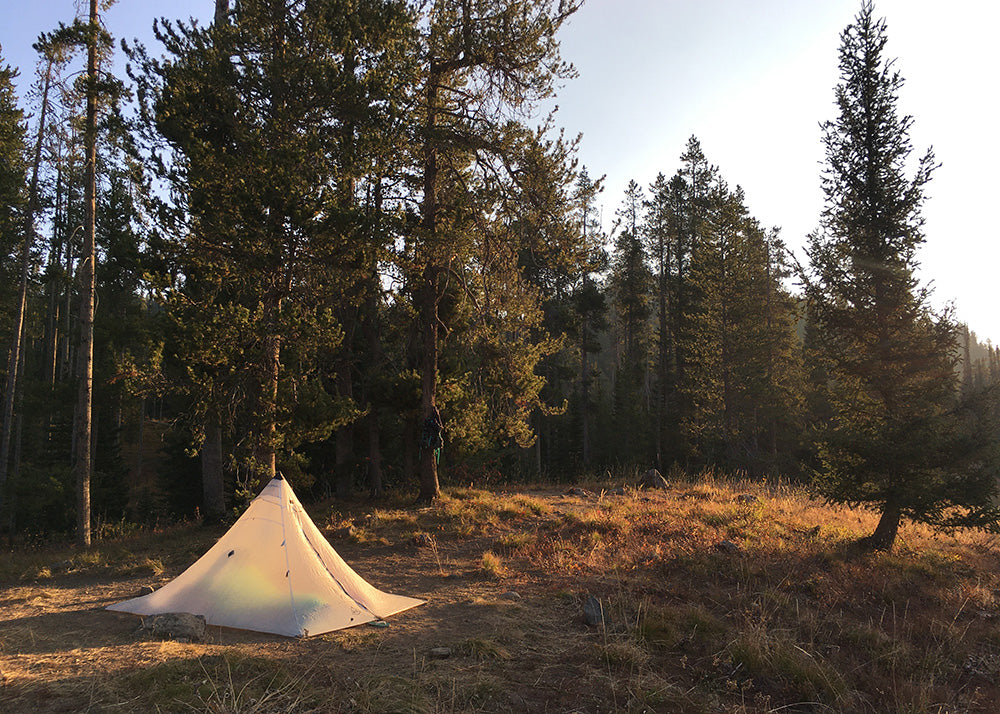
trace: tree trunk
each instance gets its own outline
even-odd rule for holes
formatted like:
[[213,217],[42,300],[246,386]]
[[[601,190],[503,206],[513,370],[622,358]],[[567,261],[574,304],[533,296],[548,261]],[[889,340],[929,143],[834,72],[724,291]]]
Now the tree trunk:
[[[424,234],[426,261],[419,293],[418,316],[420,323],[422,357],[421,362],[421,405],[420,420],[426,420],[436,413],[436,395],[438,360],[438,308],[440,288],[440,270],[436,231],[438,159],[434,133],[436,127],[437,91],[442,78],[434,70],[432,61],[432,70],[428,78],[426,90],[426,127],[423,181],[422,226]],[[434,449],[422,448],[420,452],[418,502],[429,503],[440,495],[437,465]]]
[[[424,317],[422,327],[421,404],[421,420],[427,420],[437,413],[436,394],[438,359],[438,315],[437,310],[438,274],[435,266],[428,266],[424,273],[425,284],[423,288],[424,295],[421,313]],[[417,500],[422,503],[430,503],[440,495],[436,454],[434,448],[420,448],[420,489]]]
[[901,518],[901,510],[895,503],[886,503],[884,507],[878,524],[874,532],[860,541],[861,545],[867,550],[876,551],[891,551],[897,536]]
[[377,408],[372,406],[368,416],[369,458],[369,497],[373,499],[381,498],[384,492],[380,445],[380,428]]
[[207,522],[218,522],[225,513],[225,499],[222,436],[222,429],[217,418],[213,415],[207,421],[205,438],[201,453],[201,461],[203,496],[203,516]]
[[97,95],[97,34],[99,30],[96,0],[90,0],[87,76],[87,101],[85,139],[86,164],[85,193],[85,223],[84,246],[80,271],[82,300],[80,310],[81,333],[78,360],[79,389],[75,422],[75,452],[74,470],[77,496],[77,545],[88,549],[91,544],[90,508],[91,452],[93,389],[94,313],[95,283],[96,143]]
[[215,0],[214,25],[219,26],[226,24],[228,20],[229,4],[229,0]]
[[254,487],[256,492],[277,475],[276,462],[277,432],[276,426],[280,363],[280,337],[271,334],[266,340],[264,360],[265,376],[262,386],[262,400],[261,411],[263,416],[259,443],[256,456],[257,470]]
[[[341,500],[350,498],[352,491],[354,472],[353,464],[354,460],[354,424],[344,424],[338,428],[335,434],[335,496]],[[353,385],[350,361],[346,358],[339,364],[336,381],[338,394],[341,398],[353,399]],[[351,349],[348,345],[342,349]]]

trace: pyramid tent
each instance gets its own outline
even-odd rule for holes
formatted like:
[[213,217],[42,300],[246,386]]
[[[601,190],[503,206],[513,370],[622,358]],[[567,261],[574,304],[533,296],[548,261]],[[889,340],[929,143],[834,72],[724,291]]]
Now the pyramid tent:
[[316,635],[384,618],[421,604],[423,600],[385,593],[366,582],[336,552],[303,509],[288,483],[279,476],[270,482],[237,521],[209,551],[176,578],[153,593],[108,606],[112,610],[142,615],[182,612],[203,615],[207,624],[294,636]]

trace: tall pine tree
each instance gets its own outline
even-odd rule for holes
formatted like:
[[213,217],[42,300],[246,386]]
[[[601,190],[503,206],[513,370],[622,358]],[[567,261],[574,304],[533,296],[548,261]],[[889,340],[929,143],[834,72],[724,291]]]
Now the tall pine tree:
[[814,234],[808,249],[812,273],[808,288],[810,306],[830,368],[833,419],[823,434],[818,487],[830,501],[870,507],[880,513],[879,524],[863,544],[873,549],[891,549],[903,518],[950,526],[995,524],[997,483],[993,472],[959,457],[972,439],[956,412],[956,327],[948,314],[935,315],[928,305],[928,290],[919,286],[915,277],[917,248],[924,242],[922,208],[925,187],[937,163],[931,150],[916,162],[913,177],[906,176],[911,149],[909,133],[914,119],[898,114],[897,101],[903,79],[884,54],[887,38],[885,22],[874,17],[872,2],[865,2],[853,23],[842,32],[839,57],[840,83],[836,88],[837,118],[823,125],[827,164],[822,177],[826,201],[820,232]]

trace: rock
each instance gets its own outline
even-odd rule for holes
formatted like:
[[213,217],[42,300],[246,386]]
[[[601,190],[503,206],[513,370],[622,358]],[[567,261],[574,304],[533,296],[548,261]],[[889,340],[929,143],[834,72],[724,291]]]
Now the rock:
[[413,537],[412,542],[419,547],[431,547],[435,545],[434,537],[429,534],[425,533],[416,533]]
[[522,600],[520,594],[515,591],[508,591],[503,593],[499,597],[500,599],[516,601]]
[[740,552],[740,547],[731,541],[727,540],[723,540],[715,544],[715,549],[728,554],[736,554]]
[[665,478],[662,476],[658,470],[654,468],[644,473],[637,485],[637,488],[652,488],[666,489],[669,485]]
[[751,505],[759,503],[759,499],[756,495],[750,494],[741,494],[737,496],[737,502],[743,505]]
[[574,487],[565,492],[565,495],[570,496],[575,496],[585,498],[589,498],[593,497],[593,493],[585,489],[578,487]]
[[436,647],[428,650],[428,656],[432,659],[446,659],[450,657],[452,653],[451,648],[443,647]]
[[152,586],[148,585],[140,587],[136,593],[136,597],[152,594],[156,590]]
[[592,626],[605,625],[609,624],[604,612],[602,603],[598,598],[593,595],[589,595],[583,606],[584,620],[588,626]]
[[155,636],[164,637],[178,641],[195,642],[203,641],[205,636],[206,622],[204,616],[187,613],[164,613],[143,618],[143,629]]

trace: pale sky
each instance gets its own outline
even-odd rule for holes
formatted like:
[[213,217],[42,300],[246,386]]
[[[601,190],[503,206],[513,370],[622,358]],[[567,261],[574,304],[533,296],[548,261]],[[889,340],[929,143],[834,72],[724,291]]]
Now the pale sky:
[[[608,227],[630,179],[647,188],[659,172],[672,175],[689,136],[697,135],[708,158],[730,184],[744,187],[749,209],[765,226],[781,226],[783,239],[795,249],[817,225],[822,203],[819,180],[823,155],[819,122],[834,118],[833,89],[837,81],[839,34],[859,10],[861,0],[589,0],[561,31],[563,58],[575,64],[580,76],[560,89],[558,121],[572,135],[583,132],[580,157],[592,176],[607,175],[603,212]],[[927,243],[920,253],[922,279],[933,281],[937,306],[953,300],[959,317],[983,338],[1000,342],[1000,316],[992,304],[1000,231],[988,217],[997,200],[1000,139],[996,126],[996,75],[1000,67],[1000,45],[994,37],[1000,22],[1000,4],[987,0],[875,0],[876,13],[888,22],[887,57],[894,57],[905,82],[898,109],[916,119],[911,134],[915,157],[932,144],[941,166],[929,186],[925,209]],[[35,56],[30,46],[40,33],[72,19],[77,3],[71,0],[0,1],[4,22],[0,34],[4,61],[21,68],[20,88],[32,73]],[[150,44],[153,17],[212,17],[213,0],[172,0],[167,3],[121,0],[105,16],[106,27],[117,39],[139,37]]]

